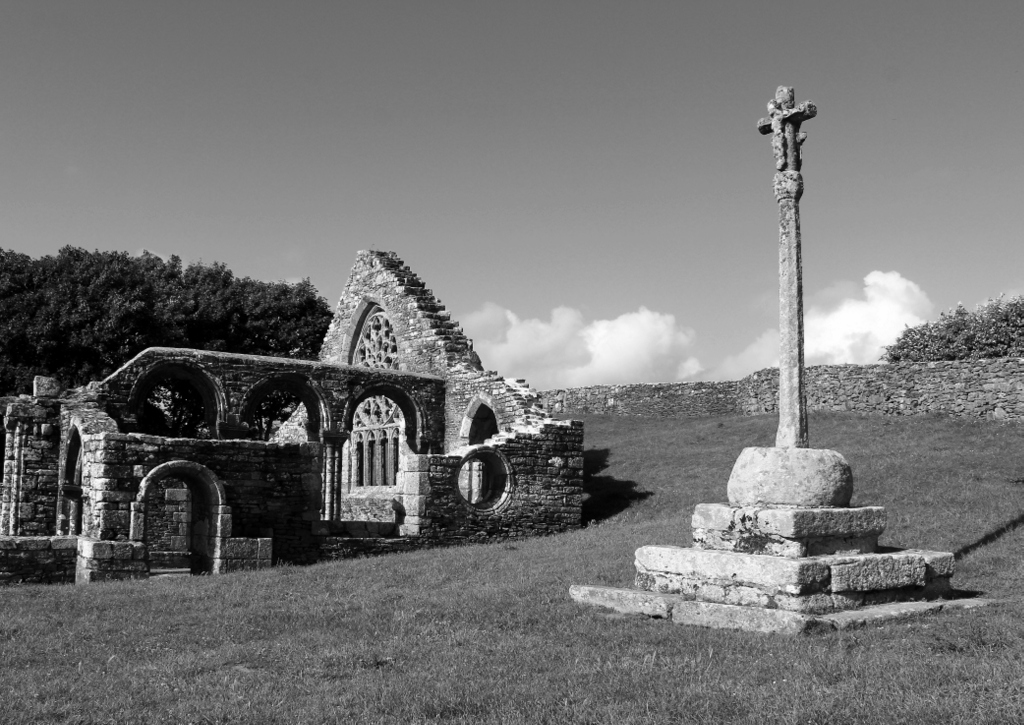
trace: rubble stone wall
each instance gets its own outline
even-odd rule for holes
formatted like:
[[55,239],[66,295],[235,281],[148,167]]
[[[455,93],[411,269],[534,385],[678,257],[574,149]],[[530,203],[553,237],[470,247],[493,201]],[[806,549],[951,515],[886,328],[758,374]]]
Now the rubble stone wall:
[[542,391],[540,394],[546,409],[557,415],[603,414],[659,418],[698,417],[736,413],[742,406],[740,395],[742,382],[722,382],[646,383],[622,385],[602,385]]
[[[426,473],[427,486],[423,497],[419,528],[420,538],[452,541],[481,539],[489,537],[517,537],[551,533],[579,528],[583,494],[583,425],[576,420],[541,425],[535,432],[518,432],[496,436],[485,445],[461,449],[461,455],[430,456]],[[459,488],[459,468],[466,458],[494,452],[510,464],[506,491],[493,504],[478,507],[468,503]],[[410,521],[408,506],[406,521]]]
[[[223,505],[230,508],[231,530],[221,533],[225,537],[273,537],[274,559],[294,563],[310,563],[316,560],[318,543],[312,533],[312,524],[319,514],[320,477],[317,473],[317,443],[282,444],[253,441],[232,441],[173,439],[137,434],[102,433],[83,436],[83,488],[92,491],[96,499],[91,501],[91,515],[83,518],[83,536],[99,540],[127,540],[131,532],[132,504],[137,501],[141,480],[156,466],[173,461],[188,461],[207,467],[223,484],[226,499]],[[214,504],[204,498],[193,493],[195,506]]]
[[75,581],[77,549],[77,536],[48,537],[44,536],[0,536],[0,584],[37,583],[70,583]]
[[4,418],[5,437],[3,475],[3,485],[0,489],[0,535],[45,536],[55,533],[57,491],[58,486],[57,463],[60,446],[60,404],[54,399],[24,397],[7,406]]
[[[988,360],[948,361],[864,365],[811,366],[807,368],[806,395],[809,409],[899,415],[941,414],[950,416],[1014,421],[1024,419],[1024,358],[1001,358]],[[548,410],[558,414],[603,414],[654,417],[686,417],[739,413],[751,415],[776,412],[778,396],[778,369],[765,369],[738,381],[718,382],[690,382],[609,386],[543,391],[541,395]]]

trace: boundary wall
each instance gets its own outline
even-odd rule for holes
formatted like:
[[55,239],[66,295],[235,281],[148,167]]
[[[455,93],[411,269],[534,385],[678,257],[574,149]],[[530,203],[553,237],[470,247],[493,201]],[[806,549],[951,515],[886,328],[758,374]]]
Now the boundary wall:
[[[892,415],[938,414],[959,417],[1017,421],[1024,420],[1024,358],[1000,358],[995,359],[862,365],[811,366],[807,368],[806,385],[807,404],[810,410],[843,411]],[[599,414],[661,418],[698,417],[740,413],[748,415],[771,413],[777,411],[778,389],[778,368],[768,368],[754,373],[738,381],[657,383],[593,386],[542,391],[540,395],[547,409],[553,414],[572,415]]]

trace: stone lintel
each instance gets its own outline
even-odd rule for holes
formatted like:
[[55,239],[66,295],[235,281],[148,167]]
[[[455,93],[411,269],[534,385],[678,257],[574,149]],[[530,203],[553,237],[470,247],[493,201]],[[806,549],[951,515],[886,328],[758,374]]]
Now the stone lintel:
[[885,508],[876,506],[849,508],[743,507],[720,504],[699,504],[695,507],[692,522],[693,528],[728,530],[743,526],[765,533],[792,539],[814,538],[828,536],[845,537],[878,536],[885,530],[887,519]]

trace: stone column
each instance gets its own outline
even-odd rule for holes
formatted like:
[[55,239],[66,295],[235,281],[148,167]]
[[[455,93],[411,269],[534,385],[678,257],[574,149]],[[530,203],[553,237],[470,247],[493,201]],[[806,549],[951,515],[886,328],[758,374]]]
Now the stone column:
[[776,447],[793,448],[804,448],[808,446],[808,436],[804,376],[804,339],[802,293],[802,271],[799,202],[803,189],[802,175],[797,171],[781,171],[774,176],[775,197],[779,205],[779,268],[780,290],[779,294],[780,332],[779,424],[776,440]]

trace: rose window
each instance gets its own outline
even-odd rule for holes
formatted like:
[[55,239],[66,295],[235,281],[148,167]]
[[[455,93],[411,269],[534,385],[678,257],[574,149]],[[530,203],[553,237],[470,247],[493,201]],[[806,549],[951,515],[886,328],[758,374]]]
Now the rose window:
[[374,368],[398,369],[398,355],[397,342],[390,321],[382,310],[378,310],[367,317],[360,332],[353,358],[353,364]]

